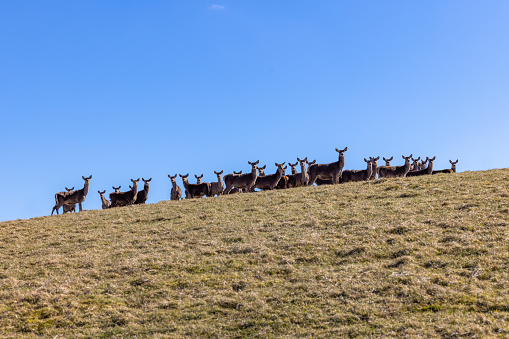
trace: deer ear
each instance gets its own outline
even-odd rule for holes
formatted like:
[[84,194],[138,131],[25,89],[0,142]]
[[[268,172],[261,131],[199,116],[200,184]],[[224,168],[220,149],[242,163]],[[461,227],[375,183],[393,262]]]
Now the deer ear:
[[435,156],[430,160],[433,161],[436,159],[436,156]]
[[86,180],[84,176],[81,177],[83,178],[81,179]]
[[347,147],[345,147],[343,151],[343,152],[347,151]]
[[150,182],[152,178],[148,178],[150,179],[146,180],[146,182]]
[[168,173],[168,176],[171,180],[171,177]]
[[392,161],[393,160],[393,156],[392,155],[390,159],[387,160]]
[[378,161],[380,157],[379,155],[378,157],[373,160]]
[[401,158],[406,159],[404,155],[401,156],[403,157]]
[[370,161],[366,160],[366,158],[365,157],[364,160],[366,163]]

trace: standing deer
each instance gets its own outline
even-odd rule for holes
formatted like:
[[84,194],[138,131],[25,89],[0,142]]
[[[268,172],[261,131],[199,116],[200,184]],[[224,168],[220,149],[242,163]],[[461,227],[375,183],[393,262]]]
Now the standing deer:
[[213,182],[209,183],[211,184],[210,196],[212,197],[215,195],[217,195],[218,196],[223,194],[224,188],[224,184],[221,176],[223,172],[223,170],[219,172],[214,171],[217,177],[218,182]]
[[364,157],[364,160],[367,164],[367,168],[364,170],[344,170],[341,178],[340,182],[344,183],[345,182],[364,181],[370,179],[372,174],[372,161],[370,160],[366,160]]
[[434,156],[434,157],[430,159],[431,158],[426,157],[426,162],[428,162],[428,167],[420,170],[414,171],[409,172],[406,176],[408,177],[415,176],[427,175],[431,175],[433,171],[433,161],[435,160],[436,156]]
[[409,171],[410,169],[410,162],[412,155],[412,153],[410,156],[406,157],[402,155],[402,157],[405,161],[405,165],[403,166],[382,166],[378,167],[378,172],[379,178],[388,177],[405,177]]
[[233,187],[245,189],[245,192],[250,192],[251,188],[255,182],[257,178],[257,164],[259,163],[259,159],[255,162],[248,162],[252,167],[251,173],[241,174],[228,174],[224,176],[224,180],[226,188],[225,189],[225,194],[228,194]]
[[377,168],[378,168],[377,161],[379,160],[380,156],[379,156],[375,158],[371,157],[370,158],[372,166],[372,173],[370,179],[371,180],[376,180]]
[[131,190],[124,192],[114,192],[109,195],[111,203],[111,207],[118,207],[126,205],[132,205],[136,200],[138,192],[138,183],[140,179],[138,178],[137,180],[131,179],[132,183],[133,183],[132,188]]
[[347,150],[347,146],[344,150],[334,149],[339,153],[339,157],[337,162],[326,164],[314,164],[309,167],[309,178],[308,185],[313,185],[317,179],[332,179],[333,184],[337,184],[342,174],[342,171],[345,164],[345,158],[344,154]]
[[171,180],[172,186],[170,197],[171,200],[180,200],[182,197],[182,192],[181,188],[177,185],[175,180],[177,176],[177,174],[176,174],[173,176],[172,176],[168,174],[168,176]]
[[[64,204],[62,207],[63,211],[63,215],[64,214],[68,212],[76,212],[76,204],[72,204],[68,205]],[[74,189],[74,187],[70,188],[65,187],[66,192],[72,192]]]
[[201,184],[201,180],[202,180],[204,174],[203,174],[200,176],[195,175],[196,180],[197,178],[197,183],[195,184]]
[[151,180],[151,178],[147,180],[146,181],[143,177],[142,180],[144,183],[144,189],[140,191],[139,190],[135,201],[134,204],[145,204],[146,201],[148,197],[149,189],[149,183]]
[[208,183],[193,184],[189,184],[188,180],[187,178],[189,174],[183,175],[179,174],[182,179],[185,190],[186,195],[186,199],[199,198],[203,196],[209,196],[210,194],[210,188],[212,186]]
[[269,175],[262,176],[262,177],[258,176],[255,181],[254,185],[251,187],[251,191],[254,191],[255,187],[261,190],[272,190],[276,187],[284,173],[284,162],[280,164],[276,163],[275,164],[277,168],[276,173]]
[[92,175],[87,178],[83,176],[82,177],[85,182],[83,189],[67,192],[60,192],[55,194],[56,205],[53,207],[51,215],[53,215],[53,212],[56,210],[58,216],[58,209],[65,204],[66,205],[78,204],[80,213],[82,210],[82,204],[85,200],[88,193],[90,180],[92,177]]
[[393,155],[391,158],[387,159],[384,157],[383,158],[384,162],[385,160],[385,165],[386,167],[390,167],[391,166],[391,162],[393,159]]
[[451,163],[451,169],[446,169],[434,171],[433,170],[432,174],[447,173],[456,173],[456,165],[458,162],[458,160],[457,160],[454,162],[451,160],[448,161]]
[[[307,186],[309,178],[305,165],[307,162],[307,157],[303,159],[301,159],[297,157],[298,162],[295,164],[299,163],[301,168],[301,172],[300,173],[296,173],[288,176],[288,185],[287,183],[288,188]],[[292,168],[292,173],[293,171],[293,166]]]
[[102,204],[102,209],[106,209],[110,208],[111,204],[105,197],[104,195],[106,191],[104,189],[102,192],[100,191],[97,192],[101,195],[100,196]]

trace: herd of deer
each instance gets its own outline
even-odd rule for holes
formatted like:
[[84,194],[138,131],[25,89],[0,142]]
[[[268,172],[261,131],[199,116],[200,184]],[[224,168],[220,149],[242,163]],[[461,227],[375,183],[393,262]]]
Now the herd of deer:
[[[202,176],[195,175],[198,183],[192,184],[188,182],[188,174],[184,175],[180,174],[184,186],[186,199],[218,196],[224,194],[229,194],[255,191],[255,189],[264,190],[282,189],[314,185],[335,184],[356,181],[375,180],[378,174],[378,178],[389,178],[427,175],[441,173],[455,173],[458,160],[454,162],[450,160],[451,169],[433,171],[433,164],[435,157],[420,161],[420,157],[416,159],[412,158],[412,153],[409,157],[401,156],[406,162],[401,166],[391,166],[392,157],[388,159],[384,158],[385,166],[378,166],[377,162],[380,157],[364,159],[367,164],[367,168],[363,170],[344,170],[346,146],[343,150],[335,149],[339,154],[338,161],[328,164],[315,164],[316,160],[311,162],[307,161],[307,157],[303,159],[297,158],[296,164],[289,163],[293,174],[285,175],[286,166],[284,162],[280,164],[275,163],[277,168],[274,174],[265,175],[264,171],[267,166],[257,167],[259,161],[253,162],[248,162],[251,166],[251,173],[234,172],[221,177],[223,171],[218,172],[214,171],[217,177],[217,182],[201,183]],[[147,180],[143,179],[145,189],[138,191],[138,180],[131,179],[132,185],[128,191],[120,192],[120,187],[113,187],[114,191],[109,194],[110,202],[104,197],[105,191],[99,191],[103,209],[138,204],[144,204],[147,200],[151,178]],[[79,203],[79,211],[83,210],[82,205],[88,193],[90,177],[82,177],[85,182],[83,189],[75,190],[66,188],[66,192],[60,192],[55,194],[56,203],[51,214],[63,206],[63,213],[75,211],[75,205]],[[170,200],[180,200],[183,196],[181,188],[176,183],[177,173],[173,176],[169,175],[172,185]],[[298,163],[300,167],[300,173],[296,172]]]

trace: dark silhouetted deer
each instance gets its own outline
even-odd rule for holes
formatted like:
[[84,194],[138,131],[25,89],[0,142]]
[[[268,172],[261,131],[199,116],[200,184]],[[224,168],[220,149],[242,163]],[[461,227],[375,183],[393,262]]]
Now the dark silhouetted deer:
[[90,180],[92,177],[92,175],[87,178],[86,179],[83,175],[82,178],[85,182],[83,188],[79,190],[67,192],[60,192],[55,194],[55,199],[56,203],[52,210],[51,214],[52,216],[55,209],[58,215],[58,210],[61,206],[66,205],[78,204],[80,213],[82,210],[82,204],[85,200],[88,193]]
[[337,184],[342,174],[342,171],[345,164],[345,158],[344,154],[347,150],[347,146],[344,150],[334,149],[339,153],[339,157],[337,162],[326,164],[314,164],[309,167],[309,178],[308,185],[313,185],[317,179],[332,179],[333,184]]

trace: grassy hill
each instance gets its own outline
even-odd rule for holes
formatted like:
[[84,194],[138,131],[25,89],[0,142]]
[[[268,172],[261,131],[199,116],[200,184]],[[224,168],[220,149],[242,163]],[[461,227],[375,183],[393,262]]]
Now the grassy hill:
[[6,337],[32,337],[38,335],[50,337],[245,337],[393,336],[406,337],[460,337],[509,336],[509,169],[353,183],[323,187],[313,187],[174,202],[166,201],[155,204],[6,222],[0,224],[0,334]]

